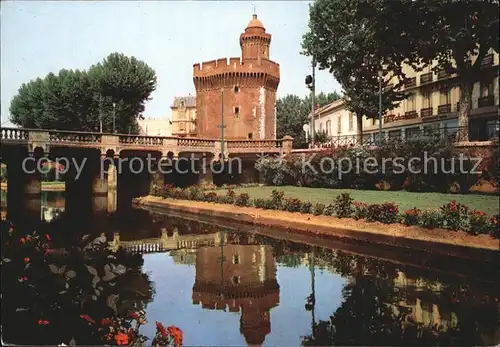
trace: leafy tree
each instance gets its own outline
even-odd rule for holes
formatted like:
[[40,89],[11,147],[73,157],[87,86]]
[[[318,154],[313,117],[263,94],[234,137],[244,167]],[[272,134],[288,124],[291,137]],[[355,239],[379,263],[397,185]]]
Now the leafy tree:
[[398,91],[399,82],[393,86],[389,85],[388,71],[399,68],[392,63],[383,59],[382,49],[373,38],[374,32],[370,19],[361,17],[358,13],[358,0],[316,0],[310,7],[309,31],[303,36],[303,54],[314,57],[320,69],[328,69],[342,86],[347,109],[356,114],[358,133],[362,139],[362,122],[363,116],[370,118],[378,118],[379,106],[379,81],[378,72],[385,64],[382,86],[382,112],[393,109],[406,95]]
[[451,0],[397,1],[387,1],[377,0],[364,3],[360,8],[359,18],[369,18],[373,24],[373,39],[379,42],[385,56],[396,64],[406,63],[418,71],[435,62],[432,66],[432,71],[437,72],[443,70],[450,74],[457,73],[460,87],[459,125],[464,128],[462,135],[467,135],[468,119],[470,111],[473,84],[483,76],[488,77],[481,70],[481,66],[484,56],[493,51],[498,52],[499,44],[499,2],[495,0],[476,1],[470,0],[455,1]]
[[[276,101],[277,123],[277,138],[282,138],[287,135],[291,136],[295,139],[293,144],[294,148],[306,148],[307,144],[304,131],[303,130],[303,125],[311,123],[308,118],[311,111],[311,97],[300,98],[299,96],[293,95],[287,95],[279,99]],[[315,103],[321,107],[341,98],[339,94],[335,92],[327,94],[319,93],[315,98]]]
[[50,73],[44,79],[39,78],[24,84],[20,88],[17,95],[11,101],[10,109],[12,122],[23,127],[68,130],[98,131],[101,117],[104,132],[112,132],[113,126],[113,115],[116,114],[116,128],[118,132],[138,132],[137,120],[144,110],[144,104],[156,87],[156,79],[155,72],[149,66],[133,57],[128,57],[119,53],[113,53],[100,63],[91,67],[88,71],[61,69],[57,75]]

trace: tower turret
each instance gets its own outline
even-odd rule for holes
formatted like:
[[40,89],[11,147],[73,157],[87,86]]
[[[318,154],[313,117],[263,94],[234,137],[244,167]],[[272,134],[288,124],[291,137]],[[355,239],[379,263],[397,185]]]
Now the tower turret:
[[271,39],[271,35],[265,32],[265,28],[263,24],[258,18],[256,14],[253,14],[253,18],[248,24],[245,30],[245,32],[240,35],[240,44],[242,51],[242,59],[245,60],[252,59],[256,59],[260,62],[260,58],[269,59],[269,51]]

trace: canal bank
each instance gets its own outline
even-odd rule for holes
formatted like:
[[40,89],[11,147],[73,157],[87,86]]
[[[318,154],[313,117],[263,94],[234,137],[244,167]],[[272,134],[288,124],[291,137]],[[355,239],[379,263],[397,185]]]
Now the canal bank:
[[473,236],[463,232],[440,229],[425,229],[417,227],[409,227],[399,224],[387,224],[359,221],[352,219],[294,213],[283,211],[266,210],[249,207],[242,207],[204,202],[167,199],[150,196],[133,199],[135,204],[140,207],[149,208],[168,213],[179,212],[207,216],[221,220],[230,221],[251,225],[281,228],[292,234],[303,234],[314,235],[318,237],[332,237],[341,240],[351,240],[364,243],[398,247],[404,249],[428,252],[466,259],[496,262],[498,259],[499,241],[487,235]]
[[[58,192],[65,191],[65,182],[41,182],[41,191],[51,191]],[[8,183],[3,182],[0,187],[1,189],[6,191],[8,187]]]

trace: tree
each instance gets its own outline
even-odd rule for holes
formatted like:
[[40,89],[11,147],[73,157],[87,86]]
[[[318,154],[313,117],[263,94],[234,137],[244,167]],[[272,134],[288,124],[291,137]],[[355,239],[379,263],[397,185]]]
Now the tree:
[[398,91],[400,80],[394,86],[390,86],[389,70],[399,68],[393,63],[385,60],[381,54],[382,49],[373,38],[374,32],[370,19],[361,17],[358,13],[358,0],[317,0],[310,7],[309,31],[303,36],[303,54],[315,57],[320,69],[328,69],[342,86],[347,109],[356,114],[358,132],[361,142],[362,138],[362,117],[377,118],[379,110],[379,85],[378,72],[385,65],[385,69],[382,84],[382,112],[393,109],[405,97],[404,93]]
[[379,42],[385,56],[397,64],[406,63],[418,71],[435,62],[432,66],[433,72],[445,71],[449,74],[457,73],[460,90],[459,125],[463,129],[461,138],[468,135],[468,119],[470,111],[473,84],[488,72],[481,71],[482,59],[492,51],[498,52],[499,44],[499,4],[498,0],[475,1],[471,0],[453,1],[455,0],[393,1],[376,0],[364,3],[360,10],[357,18],[370,18],[373,24],[374,32],[374,39]]
[[57,75],[50,73],[44,79],[38,78],[22,85],[17,94],[11,101],[10,109],[12,122],[23,127],[34,128],[89,131],[98,131],[101,118],[104,132],[112,132],[113,126],[113,114],[116,113],[116,128],[118,132],[138,132],[137,120],[144,110],[144,104],[156,87],[156,74],[147,64],[132,57],[127,57],[123,54],[113,53],[100,63],[91,67],[88,71],[61,69]]
[[[278,99],[276,103],[277,123],[277,138],[282,138],[287,135],[292,136],[294,140],[293,144],[294,148],[306,148],[307,144],[303,127],[304,124],[309,124],[308,116],[310,115],[311,109],[311,97],[300,98],[299,96],[293,95],[286,95],[286,96]],[[315,103],[321,107],[341,98],[339,94],[335,92],[327,94],[319,93],[316,97]]]

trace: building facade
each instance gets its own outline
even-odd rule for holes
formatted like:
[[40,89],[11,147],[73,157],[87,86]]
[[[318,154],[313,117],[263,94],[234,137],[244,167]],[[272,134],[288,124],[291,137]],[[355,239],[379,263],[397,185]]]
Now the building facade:
[[351,136],[357,134],[357,127],[355,114],[347,110],[345,106],[345,102],[343,99],[339,99],[316,110],[315,113],[314,128],[317,133],[324,132],[329,136],[333,137],[338,136]]
[[[386,112],[383,118],[383,136],[390,138],[398,137],[409,138],[416,136],[420,133],[447,132],[450,136],[458,132],[458,115],[460,96],[459,76],[456,74],[450,75],[443,71],[436,74],[431,71],[431,67],[427,67],[422,71],[418,72],[407,66],[403,66],[403,71],[409,79],[404,88],[409,94],[408,98],[401,102],[394,110]],[[499,127],[499,79],[498,75],[499,59],[498,53],[490,52],[482,61],[480,74],[478,80],[473,84],[472,101],[469,119],[469,141],[485,141],[498,137]],[[363,129],[368,138],[375,140],[378,136],[378,119],[363,119]]]
[[172,130],[171,125],[169,119],[165,117],[160,118],[148,118],[138,121],[139,125],[139,135],[156,136],[172,136]]
[[276,139],[276,113],[275,109],[276,93],[280,79],[279,65],[270,59],[270,51],[271,35],[265,31],[263,24],[255,14],[240,37],[241,57],[224,58],[193,65],[193,79],[196,91],[196,102],[197,112],[196,125],[198,138],[221,138],[222,112],[224,115],[224,135],[226,139]]
[[188,137],[197,137],[196,118],[196,97],[190,95],[186,97],[174,97],[174,99],[171,107],[172,136]]

